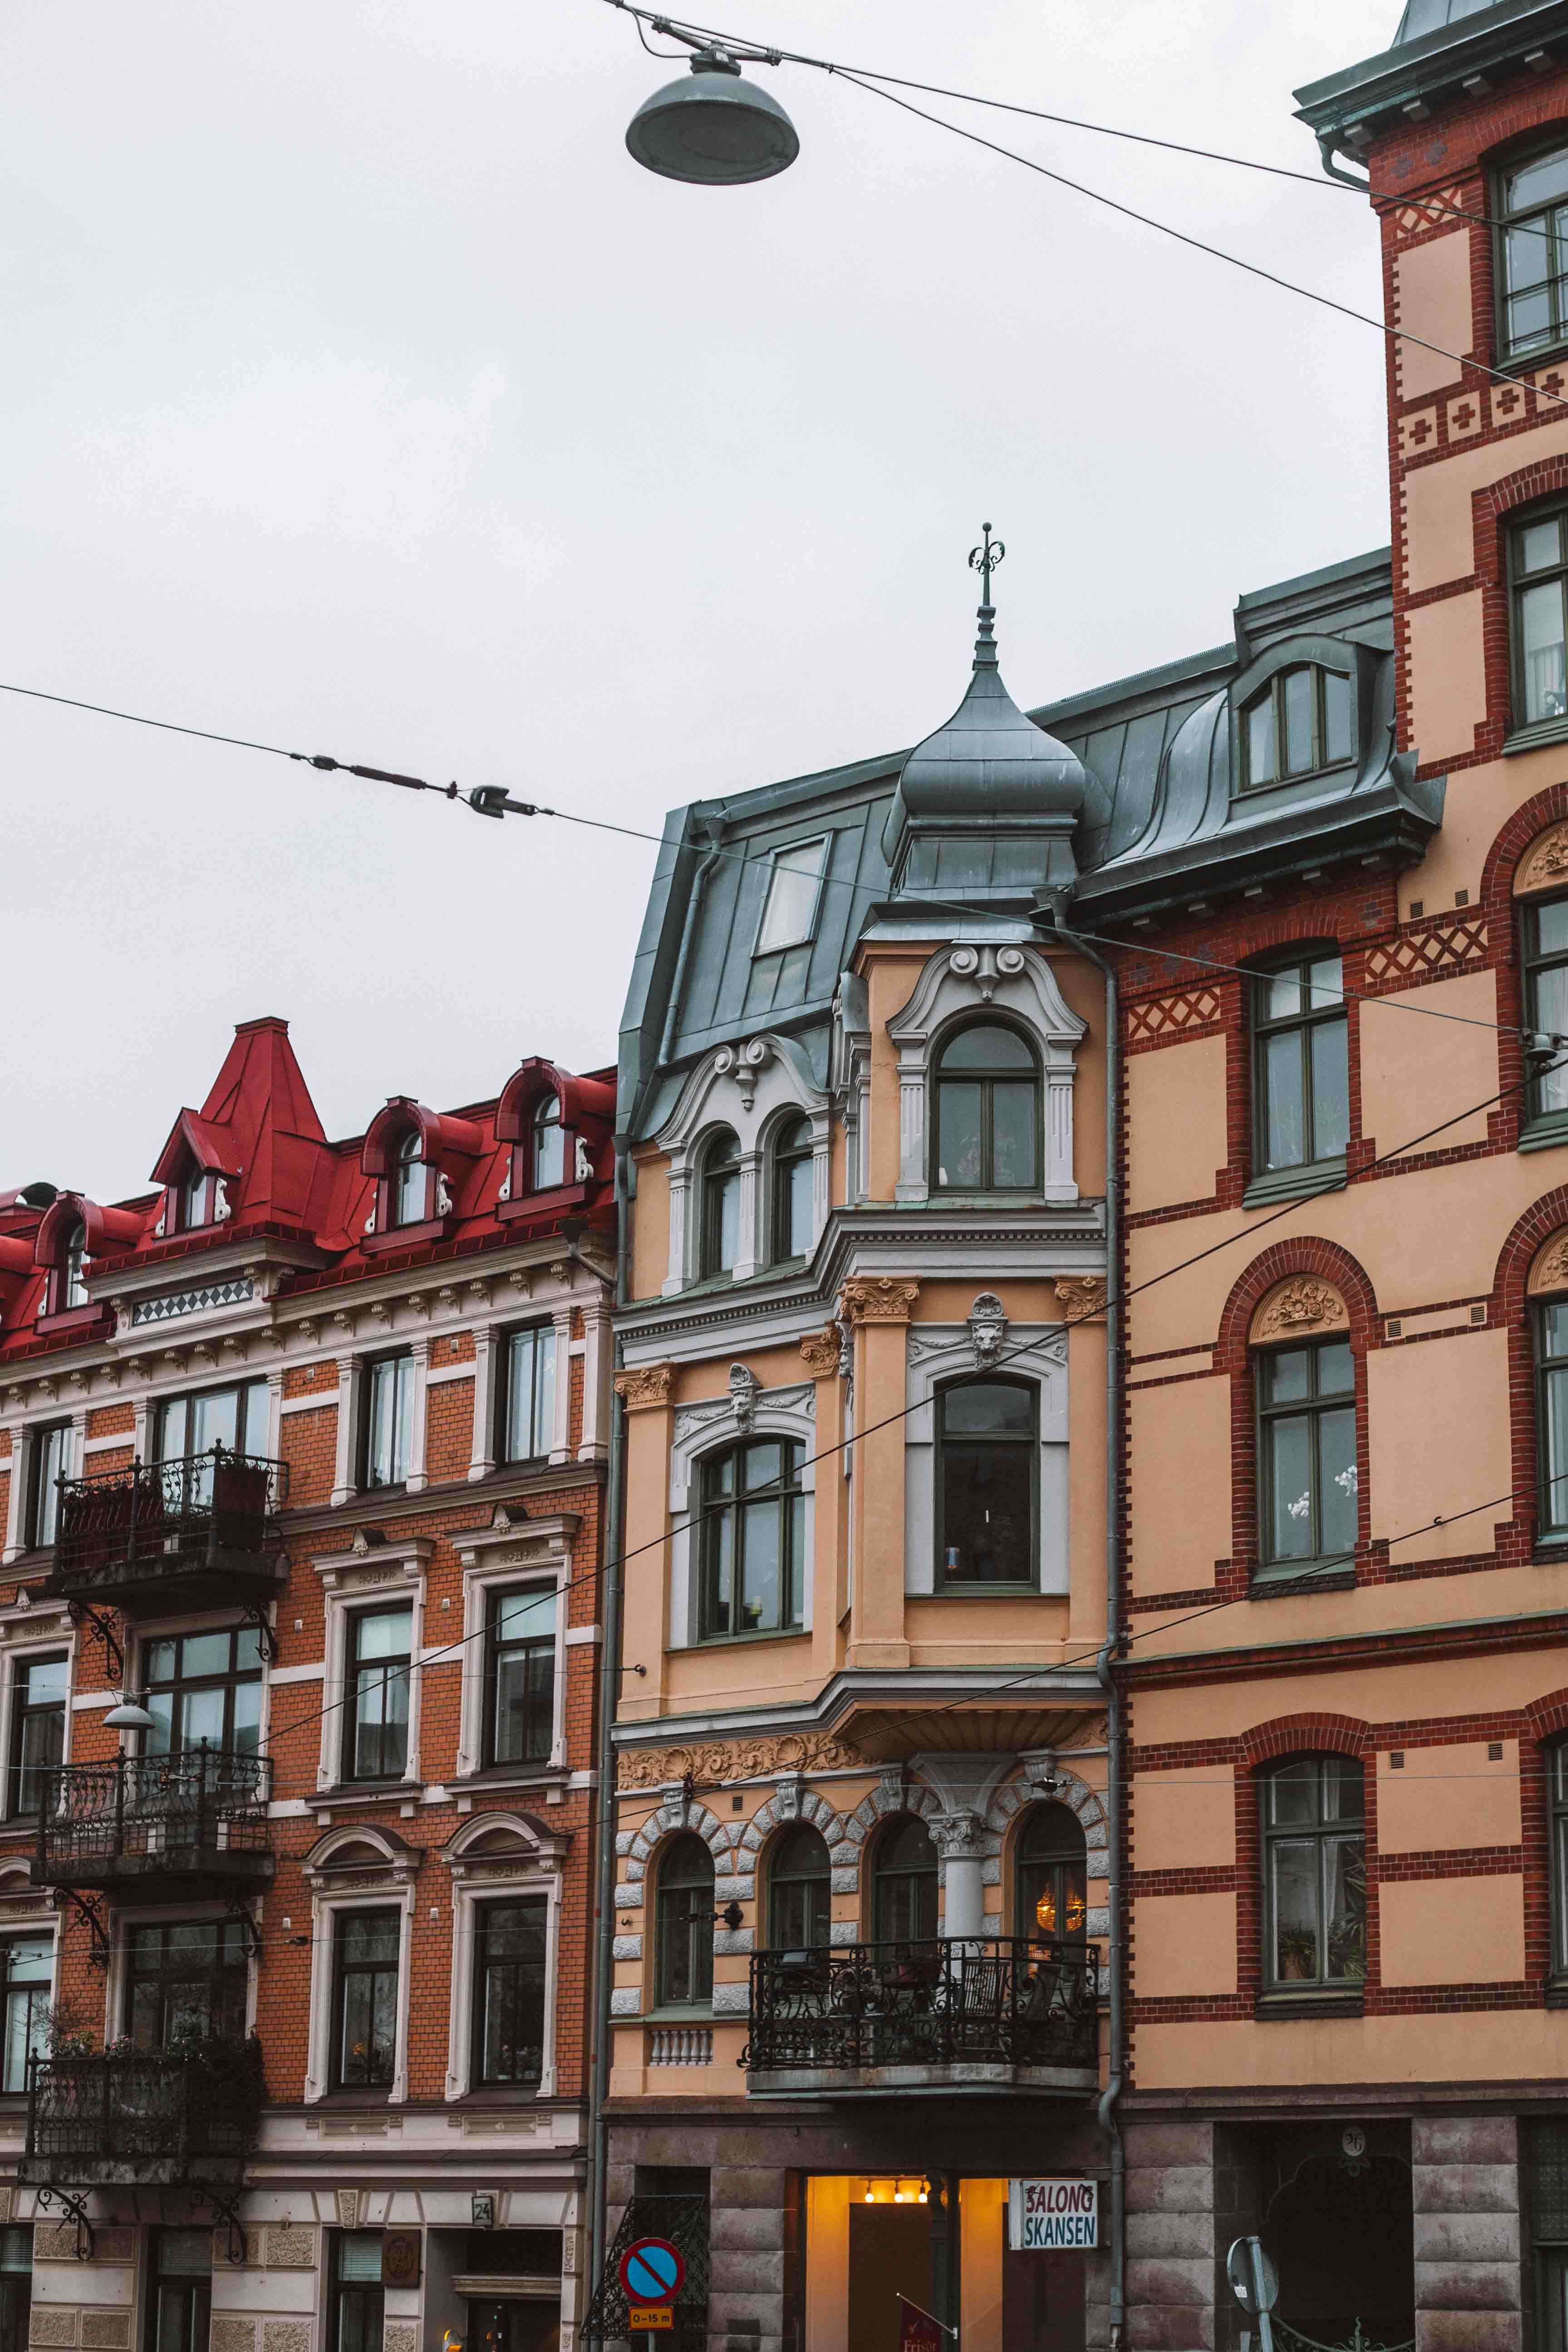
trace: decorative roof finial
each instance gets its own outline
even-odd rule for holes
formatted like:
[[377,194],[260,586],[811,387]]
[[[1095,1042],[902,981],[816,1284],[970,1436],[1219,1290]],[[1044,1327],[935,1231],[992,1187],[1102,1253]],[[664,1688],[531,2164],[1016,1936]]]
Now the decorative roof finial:
[[1005,557],[1005,548],[1003,542],[992,540],[990,521],[983,523],[984,542],[970,551],[968,560],[970,567],[981,572],[983,582],[983,601],[978,612],[979,635],[975,647],[975,667],[995,667],[997,659],[992,626],[994,610],[992,599],[992,573]]

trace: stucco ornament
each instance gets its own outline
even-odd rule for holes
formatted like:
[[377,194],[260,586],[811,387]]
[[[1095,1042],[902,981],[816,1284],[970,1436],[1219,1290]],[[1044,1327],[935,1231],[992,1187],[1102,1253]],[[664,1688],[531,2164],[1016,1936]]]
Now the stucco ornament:
[[1568,1288],[1568,1227],[1553,1234],[1538,1253],[1531,1265],[1527,1289],[1532,1297],[1546,1292]]
[[839,1318],[847,1323],[907,1323],[919,1293],[919,1283],[900,1281],[889,1276],[874,1277],[859,1276],[847,1279],[839,1297]]
[[996,1363],[1005,1337],[1008,1318],[1001,1298],[995,1293],[983,1293],[976,1297],[967,1321],[976,1367],[983,1370]]
[[755,1374],[743,1363],[737,1362],[731,1365],[728,1379],[728,1391],[737,1429],[742,1433],[749,1432],[753,1424],[760,1383]]
[[1067,1277],[1058,1276],[1054,1282],[1057,1303],[1064,1318],[1074,1322],[1096,1318],[1105,1314],[1108,1294],[1107,1279],[1098,1276]]
[[727,1045],[720,1048],[714,1056],[713,1070],[721,1077],[733,1076],[745,1109],[751,1110],[759,1077],[773,1056],[773,1042],[767,1037],[756,1037],[739,1046]]
[[946,1861],[984,1855],[986,1841],[985,1823],[980,1814],[971,1811],[963,1810],[931,1816],[928,1825],[939,1855]]
[[674,1364],[663,1363],[624,1371],[616,1376],[615,1386],[629,1410],[668,1405],[669,1402],[674,1380]]
[[1515,873],[1514,889],[1516,896],[1544,888],[1558,887],[1568,871],[1568,821],[1551,826],[1532,843],[1521,860]]
[[839,1370],[841,1348],[840,1333],[837,1324],[830,1324],[821,1330],[808,1334],[799,1343],[800,1355],[814,1376],[820,1378],[835,1373]]
[[1349,1328],[1349,1315],[1343,1300],[1331,1285],[1313,1277],[1297,1276],[1278,1285],[1264,1300],[1253,1319],[1251,1337],[1254,1341],[1268,1341],[1301,1332]]
[[824,1734],[791,1734],[771,1738],[626,1750],[618,1757],[617,1780],[622,1788],[661,1789],[682,1783],[689,1776],[695,1781],[724,1783],[743,1780],[796,1776],[809,1771],[865,1768],[867,1759],[852,1747]]

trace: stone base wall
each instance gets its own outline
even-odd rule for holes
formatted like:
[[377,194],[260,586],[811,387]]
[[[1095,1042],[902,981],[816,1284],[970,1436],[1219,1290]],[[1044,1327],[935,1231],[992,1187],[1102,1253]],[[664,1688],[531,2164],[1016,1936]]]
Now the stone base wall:
[[1523,2284],[1518,2132],[1515,2117],[1419,2118],[1412,2125],[1412,2149],[1416,2352],[1522,2352]]
[[1208,2122],[1129,2123],[1122,2128],[1126,2164],[1127,2241],[1126,2305],[1128,2352],[1215,2352],[1215,2304],[1216,2261],[1215,2126]]

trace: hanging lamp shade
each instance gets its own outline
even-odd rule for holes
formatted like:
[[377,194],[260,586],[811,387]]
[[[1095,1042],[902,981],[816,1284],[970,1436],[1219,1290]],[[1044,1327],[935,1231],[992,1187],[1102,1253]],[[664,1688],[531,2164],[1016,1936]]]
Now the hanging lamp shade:
[[689,184],[717,185],[747,184],[773,176],[793,163],[799,152],[799,139],[784,109],[764,90],[741,77],[739,66],[721,51],[710,50],[692,57],[689,77],[667,85],[643,102],[628,127],[625,142],[635,160],[659,175]]
[[130,1729],[150,1731],[158,1729],[157,1720],[147,1707],[130,1694],[122,1694],[115,1706],[109,1710],[103,1718],[104,1727],[116,1730]]

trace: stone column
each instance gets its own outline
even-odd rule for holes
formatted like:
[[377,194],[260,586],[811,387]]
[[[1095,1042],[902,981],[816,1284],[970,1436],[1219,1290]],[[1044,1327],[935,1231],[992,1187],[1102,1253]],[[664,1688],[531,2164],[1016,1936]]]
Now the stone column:
[[1521,2352],[1521,2206],[1517,2124],[1513,2116],[1418,2117],[1412,2124],[1412,2178],[1416,2352]]
[[1123,2130],[1126,2162],[1127,2248],[1126,2303],[1128,2352],[1211,2352],[1215,2343],[1215,2295],[1217,2253],[1215,2212],[1215,2127],[1207,2122],[1145,2123],[1128,2120]]
[[939,1799],[943,1811],[929,1823],[943,1867],[944,1896],[942,1933],[949,1937],[979,1938],[984,1934],[985,1807],[994,1790],[1016,1760],[1011,1753],[963,1752],[948,1753],[926,1751],[912,1759],[916,1770]]

